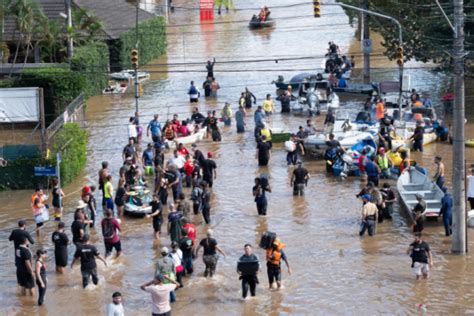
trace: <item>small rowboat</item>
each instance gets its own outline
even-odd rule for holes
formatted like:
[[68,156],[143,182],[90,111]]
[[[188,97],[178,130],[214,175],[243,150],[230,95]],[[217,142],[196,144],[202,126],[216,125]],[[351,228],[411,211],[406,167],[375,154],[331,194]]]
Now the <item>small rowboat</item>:
[[468,147],[474,147],[474,139],[469,139],[465,141],[465,146]]
[[176,138],[173,140],[167,140],[165,141],[166,147],[172,149],[176,148],[179,143],[180,143],[184,144],[182,145],[193,144],[204,139],[206,136],[207,131],[207,127],[203,127],[197,132],[191,135],[182,137]]
[[270,128],[272,140],[272,143],[284,143],[284,142],[289,140],[291,135],[291,132],[288,130],[284,128],[278,127],[274,127]]
[[102,94],[106,95],[110,95],[123,94],[127,91],[128,87],[126,84],[121,84],[117,83],[113,85],[110,85],[107,87],[102,91]]
[[262,28],[271,27],[275,25],[275,20],[269,19],[268,19],[265,21],[261,21],[257,18],[252,18],[250,22],[249,23],[249,28],[253,29],[257,29]]
[[401,174],[397,182],[397,187],[402,206],[406,209],[409,215],[412,216],[412,210],[417,203],[415,195],[418,194],[422,195],[427,205],[426,210],[426,217],[438,218],[441,205],[441,199],[443,198],[444,194],[439,187],[428,178],[428,176],[420,172],[411,166]]

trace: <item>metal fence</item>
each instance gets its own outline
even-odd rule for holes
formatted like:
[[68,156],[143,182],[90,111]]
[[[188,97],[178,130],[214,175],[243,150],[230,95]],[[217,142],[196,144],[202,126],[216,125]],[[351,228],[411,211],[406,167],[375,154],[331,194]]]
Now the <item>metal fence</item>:
[[64,112],[60,115],[47,127],[46,132],[46,137],[48,141],[65,123],[70,122],[79,121],[83,118],[81,116],[83,113],[79,110],[82,110],[85,103],[84,93],[82,93],[75,99],[66,107]]

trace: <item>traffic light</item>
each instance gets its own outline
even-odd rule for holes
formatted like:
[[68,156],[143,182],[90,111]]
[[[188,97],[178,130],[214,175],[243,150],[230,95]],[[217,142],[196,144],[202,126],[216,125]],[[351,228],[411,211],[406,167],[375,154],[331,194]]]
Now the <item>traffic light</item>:
[[138,68],[138,57],[139,53],[137,49],[132,49],[131,54],[131,63],[134,68]]
[[321,1],[317,0],[313,0],[314,17],[316,17],[314,18],[320,17],[320,11]]
[[404,61],[403,48],[400,46],[396,48],[396,61],[398,65],[398,66],[402,67],[404,65]]

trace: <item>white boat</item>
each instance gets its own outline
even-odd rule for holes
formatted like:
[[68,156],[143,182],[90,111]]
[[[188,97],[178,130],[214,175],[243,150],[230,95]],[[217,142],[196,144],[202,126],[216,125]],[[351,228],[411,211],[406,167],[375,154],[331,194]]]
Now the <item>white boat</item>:
[[339,98],[336,93],[332,90],[331,84],[326,80],[318,80],[312,77],[311,78],[303,80],[299,87],[298,94],[298,102],[292,105],[292,111],[302,111],[307,109],[310,115],[314,113],[318,114],[322,111],[326,111],[330,109],[335,111],[339,108],[340,104]]
[[115,84],[110,85],[103,90],[101,94],[108,95],[123,94],[127,91],[128,87],[126,84],[115,83]]
[[472,210],[468,212],[468,216],[467,223],[468,227],[473,228],[474,228],[474,210]]
[[166,147],[171,149],[175,149],[179,143],[180,143],[184,144],[182,145],[193,144],[204,139],[205,139],[207,131],[207,127],[203,127],[197,132],[188,136],[180,137],[173,140],[167,140],[165,141]]
[[[340,143],[342,148],[350,148],[361,141],[365,139],[369,139],[374,140],[374,136],[370,132],[366,132],[354,130],[352,130],[345,132],[334,132],[335,139]],[[329,139],[326,134],[316,134],[307,137],[304,142],[305,149],[313,154],[319,155],[323,155],[328,147],[327,141],[328,143]]]
[[441,207],[441,200],[444,196],[444,194],[440,188],[426,175],[418,171],[415,168],[411,167],[401,174],[397,182],[397,188],[402,204],[406,209],[409,215],[412,216],[412,211],[416,204],[418,203],[415,195],[418,194],[422,195],[427,205],[425,215],[427,217],[431,217],[438,218]]
[[[112,73],[110,74],[110,78],[114,80],[125,81],[134,80],[135,78],[135,70],[131,69],[127,69],[129,70],[123,70],[120,72]],[[148,72],[142,71],[138,71],[138,81],[141,82],[150,79],[150,75]]]

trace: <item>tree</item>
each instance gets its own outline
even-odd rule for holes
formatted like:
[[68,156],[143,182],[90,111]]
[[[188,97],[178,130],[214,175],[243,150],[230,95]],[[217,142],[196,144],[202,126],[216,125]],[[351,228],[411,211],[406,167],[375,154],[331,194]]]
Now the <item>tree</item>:
[[104,26],[102,21],[97,17],[89,14],[87,10],[83,8],[78,8],[73,11],[73,30],[67,30],[71,32],[71,36],[75,39],[77,43],[93,41],[97,39],[98,35],[104,34]]
[[[415,1],[405,0],[400,1],[388,0],[369,0],[369,9],[378,12],[394,17],[402,24],[403,38],[404,43],[402,43],[404,51],[405,60],[409,60],[413,59],[424,62],[431,61],[442,65],[446,65],[450,63],[451,59],[448,52],[452,49],[453,34],[447,22],[434,1],[430,0],[419,0]],[[384,39],[382,45],[386,48],[385,55],[392,59],[395,57],[395,49],[399,46],[398,37],[398,28],[391,22],[386,20],[371,16],[370,21],[370,28],[381,33]],[[474,0],[465,0],[466,26],[465,24],[466,36],[466,51],[474,50],[474,34],[470,31],[474,29]],[[441,5],[452,21],[452,5],[450,0],[440,0]],[[354,11],[349,9],[344,9],[352,21],[359,15]],[[342,0],[342,2],[356,6],[359,6],[361,0]]]

